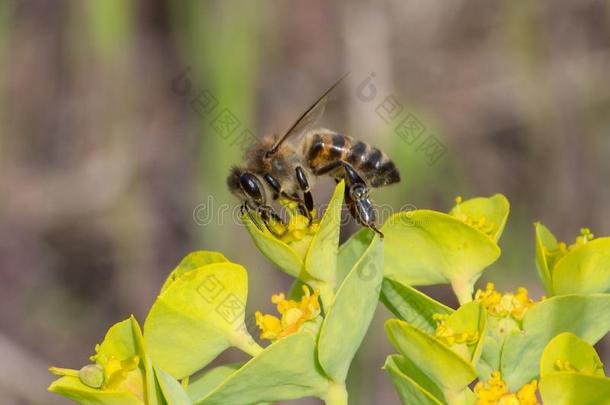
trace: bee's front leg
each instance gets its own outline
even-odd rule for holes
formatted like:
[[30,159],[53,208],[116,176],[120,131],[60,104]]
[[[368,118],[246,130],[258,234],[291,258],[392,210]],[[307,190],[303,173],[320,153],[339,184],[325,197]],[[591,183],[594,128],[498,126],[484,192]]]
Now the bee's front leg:
[[[257,212],[263,221],[266,227],[273,235],[277,237],[281,237],[285,230],[286,224],[279,215],[277,215],[274,209],[269,205],[264,204],[257,207]],[[282,232],[278,232],[275,227],[270,224],[272,220],[277,224],[281,225],[283,229]]]
[[308,211],[312,211],[314,207],[313,197],[311,193],[309,182],[305,173],[302,167],[298,166],[295,169],[296,178],[300,188],[303,193],[304,202],[306,207]]
[[[299,212],[304,216],[308,218],[310,225],[312,221],[311,211],[313,208],[313,201],[310,194],[309,199],[305,196],[305,201],[297,195],[293,195],[286,193],[283,189],[279,180],[272,175],[267,172],[263,177],[265,180],[273,190],[274,194],[273,198],[276,200],[280,198],[284,198],[288,200],[296,202],[298,205]],[[307,205],[311,203],[311,208]]]
[[247,214],[252,223],[261,231],[263,231],[262,227],[258,221],[252,214],[252,208],[248,205],[248,201],[245,201],[241,204],[240,209],[240,217],[243,217],[244,214]]

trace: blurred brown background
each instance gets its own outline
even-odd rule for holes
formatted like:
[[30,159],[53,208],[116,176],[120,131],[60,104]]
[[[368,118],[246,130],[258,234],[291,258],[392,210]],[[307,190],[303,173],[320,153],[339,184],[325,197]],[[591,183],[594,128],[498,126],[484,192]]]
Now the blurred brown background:
[[[0,404],[68,403],[44,392],[52,377],[45,371],[48,364],[80,368],[110,325],[133,313],[142,322],[165,276],[187,252],[198,249],[217,250],[250,269],[250,310],[270,310],[269,295],[287,288],[291,280],[264,261],[232,214],[237,203],[224,189],[229,166],[238,162],[249,131],[256,136],[285,129],[318,94],[346,71],[352,72],[334,96],[322,125],[381,146],[397,162],[404,180],[398,186],[373,192],[375,201],[398,209],[407,205],[445,210],[452,206],[454,197],[505,193],[513,205],[502,242],[503,257],[484,275],[504,291],[525,284],[537,299],[542,293],[535,276],[532,221],[541,220],[562,239],[574,240],[580,226],[590,226],[595,235],[610,235],[610,2],[601,0],[563,0],[534,2],[494,1],[268,1],[30,1],[3,0],[0,11]],[[352,368],[348,385],[352,404],[399,403],[381,364],[391,349],[381,328],[389,312],[381,308]],[[395,127],[407,116],[419,135],[401,139]],[[227,135],[214,119],[227,110],[235,131]],[[420,143],[431,138],[444,153],[433,160]],[[325,180],[314,189],[317,202],[325,201],[332,185]],[[454,302],[446,288],[427,288],[437,297]],[[392,104],[400,114],[387,122],[383,102]],[[598,346],[607,363],[610,359],[607,339]]]

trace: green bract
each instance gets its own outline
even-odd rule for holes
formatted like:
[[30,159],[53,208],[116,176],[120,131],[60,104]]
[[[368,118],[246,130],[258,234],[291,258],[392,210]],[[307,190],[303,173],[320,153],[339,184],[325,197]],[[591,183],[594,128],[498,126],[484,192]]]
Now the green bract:
[[315,356],[315,337],[305,330],[282,339],[270,345],[261,353],[242,366],[228,371],[223,378],[215,379],[213,384],[208,383],[218,372],[215,368],[192,382],[188,389],[189,394],[194,404],[245,404],[265,402],[274,402],[299,398],[306,396],[323,396],[328,386],[328,381],[317,364]]
[[582,404],[605,404],[610,403],[610,379],[605,376],[603,366],[597,354],[591,345],[570,333],[564,333],[555,337],[544,350],[541,361],[540,370],[540,392],[545,403],[561,405]]
[[[151,356],[159,366],[176,378],[181,379],[194,373],[206,365],[229,347],[234,346],[249,354],[256,354],[260,349],[246,330],[244,322],[247,297],[247,271],[241,266],[226,261],[207,264],[188,270],[182,271],[180,266],[170,276],[172,280],[160,294],[151,309],[144,326],[144,334]],[[208,252],[200,252],[195,255],[205,263],[210,262],[203,259],[217,256]],[[183,263],[192,261],[185,259]]]
[[571,332],[592,345],[603,337],[610,329],[610,294],[595,294],[584,296],[562,296],[550,298],[539,302],[525,314],[523,321],[523,332],[515,333],[507,337],[503,346],[501,346],[500,369],[509,387],[514,389],[538,377],[538,365],[545,346],[557,335],[564,332]]
[[[379,292],[382,279],[383,253],[383,245],[378,237],[374,236],[369,246],[360,245],[360,240],[354,239],[348,241],[348,245],[357,244],[358,248],[353,246],[353,251],[364,248],[360,255],[356,255],[357,260],[341,283],[334,300],[328,309],[320,331],[318,343],[318,359],[325,372],[335,381],[341,382],[345,381],[349,367],[357,349],[362,341],[374,314],[379,296]],[[336,342],[342,342],[338,346]]]
[[[287,298],[283,293],[271,296],[280,316],[256,312],[255,320],[263,338],[272,342],[263,348],[254,340],[245,326],[245,310],[248,294],[248,272],[218,252],[197,251],[186,256],[168,276],[144,323],[144,334],[133,317],[111,327],[88,365],[79,370],[50,369],[61,376],[48,389],[84,404],[223,405],[268,404],[310,396],[321,398],[328,405],[347,405],[346,380],[352,361],[372,320],[379,298],[397,318],[386,321],[385,332],[398,353],[387,357],[385,365],[403,403],[440,405],[508,404],[539,405],[537,394],[549,404],[603,404],[610,396],[610,380],[604,375],[601,361],[591,346],[610,331],[610,238],[595,239],[586,228],[571,246],[559,243],[545,227],[536,223],[536,262],[542,282],[551,296],[535,303],[523,287],[512,293],[499,293],[492,282],[473,296],[473,287],[483,270],[500,256],[499,240],[506,223],[510,204],[503,195],[460,201],[448,214],[427,210],[397,213],[383,225],[384,241],[368,228],[363,228],[338,247],[345,184],[340,182],[322,218],[311,223],[284,201],[290,216],[289,224],[269,223],[274,232],[258,229],[247,215],[243,218],[257,248],[283,271],[295,278]],[[462,306],[454,310],[417,290],[413,285],[450,283]],[[228,347],[236,347],[251,356],[246,362],[210,367],[210,363]]]
[[[482,337],[485,333],[486,323],[486,313],[480,304],[472,302],[464,305],[456,311],[450,314],[445,313],[443,322],[437,329],[435,334],[431,334],[413,325],[401,320],[390,320],[386,322],[386,331],[391,342],[401,356],[390,356],[386,361],[386,367],[405,403],[418,400],[424,403],[471,403],[473,396],[468,386],[477,376],[476,365],[482,349]],[[433,319],[429,319],[425,324],[430,325]]]
[[594,239],[587,229],[582,229],[583,235],[578,237],[575,243],[569,246],[562,242],[558,242],[554,235],[542,224],[536,222],[535,226],[536,238],[536,263],[540,277],[549,295],[584,294],[610,292],[610,237],[605,237]]
[[[304,234],[300,240],[286,243],[275,236],[265,228],[261,231],[246,214],[242,218],[256,245],[264,255],[284,272],[305,282],[319,284],[335,289],[337,276],[336,266],[340,228],[342,203],[345,189],[345,182],[339,182],[324,214],[313,234]],[[259,223],[263,222],[259,218]]]
[[448,214],[427,210],[418,210],[398,213],[391,217],[381,229],[386,234],[384,254],[384,275],[407,285],[424,285],[450,283],[461,302],[469,302],[472,298],[473,286],[483,270],[495,261],[500,255],[500,249],[497,242],[501,234],[509,212],[509,203],[503,195],[498,194],[488,198],[477,198],[458,203]]
[[131,318],[116,324],[110,328],[103,342],[96,346],[96,354],[90,358],[96,364],[83,367],[80,372],[75,370],[51,368],[52,372],[64,376],[50,384],[49,391],[63,395],[82,404],[100,405],[159,404],[189,404],[184,401],[186,394],[179,384],[170,377],[166,377],[162,370],[153,366],[145,346],[140,328],[135,319]]

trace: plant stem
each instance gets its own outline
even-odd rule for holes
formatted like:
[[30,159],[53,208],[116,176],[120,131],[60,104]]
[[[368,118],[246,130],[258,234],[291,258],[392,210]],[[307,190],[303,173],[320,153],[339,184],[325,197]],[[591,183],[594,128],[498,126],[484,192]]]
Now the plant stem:
[[461,306],[462,305],[472,301],[473,299],[472,295],[473,291],[473,283],[469,280],[453,279],[451,283],[452,288]]
[[259,354],[264,350],[252,337],[249,333],[240,330],[240,332],[235,334],[233,338],[233,345],[242,351],[248,354],[253,357]]
[[337,383],[330,381],[328,389],[324,401],[326,405],[348,405],[348,394],[344,383]]

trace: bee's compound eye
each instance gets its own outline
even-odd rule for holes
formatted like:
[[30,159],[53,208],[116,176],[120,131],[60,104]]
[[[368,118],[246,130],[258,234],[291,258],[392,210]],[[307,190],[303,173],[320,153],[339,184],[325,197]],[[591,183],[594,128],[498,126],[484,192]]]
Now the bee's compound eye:
[[251,198],[255,201],[260,203],[264,202],[263,196],[262,185],[256,176],[250,173],[242,173],[239,178],[240,185],[243,191]]

